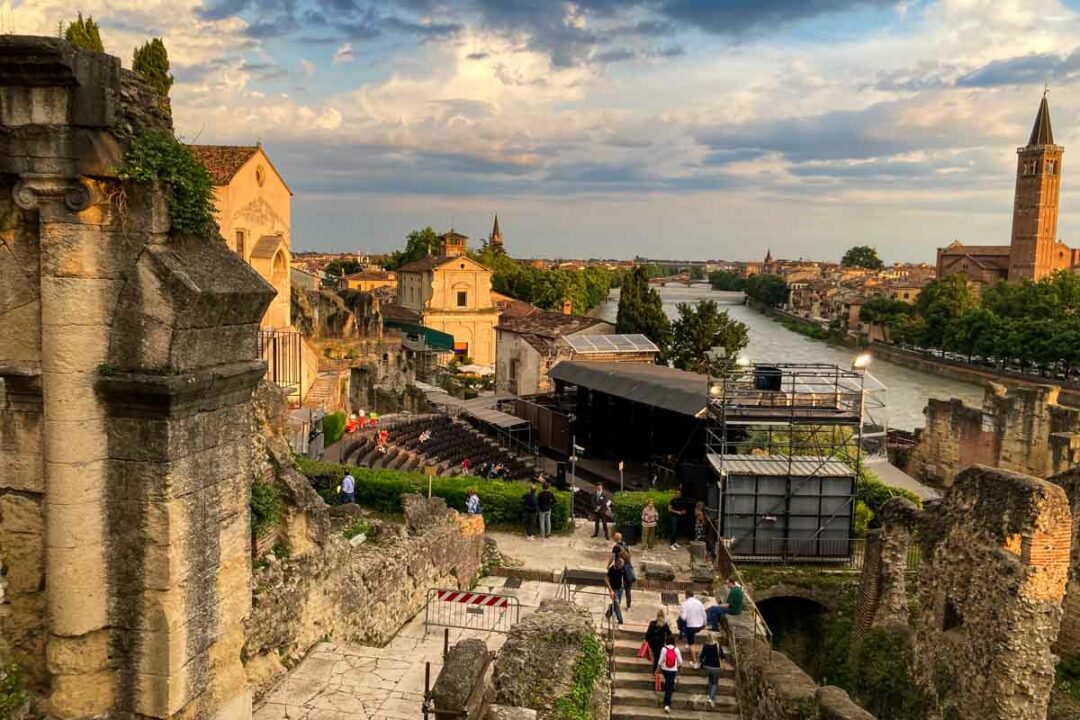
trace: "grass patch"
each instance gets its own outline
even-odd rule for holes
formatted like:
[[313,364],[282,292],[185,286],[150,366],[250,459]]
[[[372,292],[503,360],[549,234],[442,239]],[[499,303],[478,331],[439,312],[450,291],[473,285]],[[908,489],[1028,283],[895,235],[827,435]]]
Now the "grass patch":
[[369,537],[372,529],[371,523],[365,519],[357,519],[342,531],[343,538],[350,540],[357,536],[362,534]]

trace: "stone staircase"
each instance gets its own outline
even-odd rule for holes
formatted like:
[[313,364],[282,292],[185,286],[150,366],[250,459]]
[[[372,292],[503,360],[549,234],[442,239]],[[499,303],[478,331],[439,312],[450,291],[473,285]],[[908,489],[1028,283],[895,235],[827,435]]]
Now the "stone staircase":
[[707,681],[704,672],[693,668],[688,662],[683,643],[678,646],[687,663],[679,674],[670,713],[665,713],[662,705],[663,693],[655,692],[655,682],[650,660],[636,657],[647,627],[627,624],[615,631],[614,656],[615,672],[611,708],[611,720],[632,720],[654,718],[671,718],[675,720],[739,720],[739,715],[733,667],[730,662],[730,653],[725,649],[729,659],[725,660],[714,709],[709,707],[706,700]]
[[334,412],[340,400],[340,384],[341,372],[320,372],[316,379],[312,384],[302,405],[307,408],[321,408],[327,412]]

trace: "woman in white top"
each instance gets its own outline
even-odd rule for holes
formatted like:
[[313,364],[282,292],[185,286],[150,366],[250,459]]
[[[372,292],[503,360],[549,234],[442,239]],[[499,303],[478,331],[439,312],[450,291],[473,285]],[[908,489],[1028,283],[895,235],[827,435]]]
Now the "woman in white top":
[[682,658],[680,652],[674,643],[674,637],[669,636],[660,653],[658,668],[664,677],[664,711],[670,714],[672,697],[675,687],[677,674],[682,665]]

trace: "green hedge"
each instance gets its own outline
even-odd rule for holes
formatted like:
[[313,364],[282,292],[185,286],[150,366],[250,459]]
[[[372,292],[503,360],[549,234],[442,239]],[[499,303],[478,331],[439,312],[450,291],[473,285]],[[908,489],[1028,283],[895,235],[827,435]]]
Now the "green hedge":
[[674,490],[651,490],[634,492],[615,492],[612,497],[612,508],[616,525],[620,527],[641,526],[641,514],[649,498],[653,499],[659,517],[657,529],[657,536],[666,537],[670,526],[669,520],[668,505],[674,496]]
[[326,415],[322,419],[322,429],[324,436],[324,447],[328,447],[339,441],[344,433],[346,422],[346,416],[344,412],[341,411]]
[[[426,495],[429,477],[423,474],[390,470],[365,468],[315,461],[298,456],[297,465],[328,504],[340,504],[338,489],[347,469],[356,480],[356,503],[380,512],[397,513],[402,512],[401,495],[411,493]],[[524,507],[522,499],[527,490],[527,484],[522,482],[489,480],[473,476],[460,477],[431,477],[433,495],[443,497],[449,506],[464,512],[468,489],[475,488],[480,500],[485,521],[488,525],[521,524],[524,520]],[[570,515],[570,492],[553,490],[557,503],[552,511],[553,531],[567,528]]]

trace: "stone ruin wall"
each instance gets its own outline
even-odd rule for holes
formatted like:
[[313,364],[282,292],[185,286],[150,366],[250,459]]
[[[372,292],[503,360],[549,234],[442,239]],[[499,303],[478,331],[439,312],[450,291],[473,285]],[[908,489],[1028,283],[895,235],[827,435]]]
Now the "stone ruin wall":
[[854,702],[843,689],[833,686],[820,686],[784,653],[771,649],[766,642],[751,635],[736,636],[737,649],[736,684],[741,715],[746,720],[874,720],[874,716]]
[[960,471],[975,464],[996,467],[1042,478],[1080,464],[1080,409],[1059,405],[1059,387],[1048,385],[1010,389],[995,383],[987,383],[982,409],[971,407],[957,399],[945,400],[930,399],[925,410],[926,425],[918,434],[918,441],[910,456],[908,470],[912,475],[939,487],[948,487]]
[[278,559],[271,553],[263,554],[264,565],[253,572],[252,610],[247,622],[243,653],[248,680],[256,695],[269,688],[273,680],[323,639],[381,645],[389,641],[402,625],[424,607],[429,587],[469,588],[480,575],[485,543],[482,517],[465,517],[447,509],[442,499],[426,500],[414,495],[405,500],[407,529],[385,524],[371,541],[354,548],[340,533],[332,531],[331,512],[338,514],[337,524],[351,522],[356,506],[329,508],[295,467],[287,441],[287,406],[280,390],[264,382],[255,392],[254,428],[251,436],[254,478],[277,488],[283,500],[282,520],[258,539],[259,547],[268,548],[281,541],[289,550],[288,558]]
[[909,624],[909,607],[907,591],[907,563],[919,511],[917,507],[905,498],[895,497],[884,505],[877,516],[880,526],[869,531],[854,616],[853,639],[859,642],[872,627],[890,627]]
[[1063,488],[1068,498],[1072,512],[1072,546],[1067,588],[1063,608],[1063,616],[1055,650],[1060,656],[1080,656],[1080,469],[1074,469],[1051,477],[1047,479]]
[[[911,675],[924,694],[933,717],[1044,720],[1057,661],[1052,649],[1058,634],[1070,565],[1073,520],[1065,490],[1053,483],[999,469],[975,466],[959,474],[941,501],[916,514],[902,499],[893,499],[883,510],[886,522],[867,557],[856,616],[856,635],[875,625],[912,636],[914,662]],[[910,620],[899,599],[890,602],[907,570],[907,553],[899,550],[910,542],[917,529],[923,558],[918,573],[918,602]]]
[[250,394],[265,369],[255,352],[259,319],[273,296],[273,290],[218,240],[171,237],[164,187],[126,187],[126,203],[117,202],[122,187],[112,175],[124,152],[123,138],[149,129],[170,130],[168,106],[105,54],[78,51],[60,38],[0,37],[0,346],[0,551],[9,560],[7,610],[0,619],[4,636],[50,718],[245,718],[252,714],[240,656],[251,595],[248,511]]

